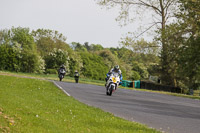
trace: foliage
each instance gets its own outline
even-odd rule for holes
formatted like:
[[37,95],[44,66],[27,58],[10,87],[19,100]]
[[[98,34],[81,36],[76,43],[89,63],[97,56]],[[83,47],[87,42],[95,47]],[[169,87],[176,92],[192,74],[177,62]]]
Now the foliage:
[[133,62],[132,65],[132,70],[138,73],[139,76],[143,79],[147,79],[149,76],[149,74],[146,67],[145,68],[144,64],[136,62]]
[[74,52],[73,51],[71,55],[70,53],[69,60],[69,67],[70,71],[69,76],[73,77],[74,75],[75,70],[79,71],[80,73],[80,71],[83,67],[83,62],[80,55],[78,53]]
[[165,74],[170,76],[167,76],[171,78],[166,79],[171,85],[178,86],[182,88],[190,88],[197,89],[199,85],[200,80],[199,79],[199,59],[198,59],[200,54],[196,51],[199,51],[199,40],[198,38],[200,37],[199,30],[200,32],[199,19],[200,21],[199,13],[200,5],[199,7],[198,1],[188,0],[179,0],[179,4],[180,12],[176,14],[178,21],[166,26],[164,39],[166,40],[167,48],[167,53],[168,58],[165,62],[165,66],[168,70]]
[[110,50],[104,50],[97,52],[99,56],[101,56],[103,58],[104,62],[105,65],[110,69],[116,65],[118,64],[118,60],[116,56],[114,56]]
[[21,67],[20,71],[23,72],[33,73],[33,72],[37,71],[37,67],[39,66],[36,66],[40,63],[39,62],[38,63],[39,59],[37,55],[37,53],[32,53],[32,51],[27,50],[25,51],[24,51],[21,53],[22,57],[20,63],[21,61]]
[[38,62],[37,63],[39,64],[36,65],[36,69],[35,73],[44,73],[45,71],[45,60],[40,56],[38,56]]
[[86,52],[87,50],[87,48],[79,43],[76,42],[72,42],[71,45],[72,49],[79,52]]
[[30,50],[35,52],[36,48],[36,47],[33,36],[31,34],[29,28],[24,28],[20,27],[14,28],[13,26],[9,32],[10,38],[12,42],[16,42],[20,44],[21,44],[22,49],[25,50]]
[[109,70],[107,66],[104,64],[103,59],[102,57],[98,56],[95,54],[85,52],[81,52],[80,54],[83,62],[83,68],[81,70],[81,74],[82,72],[83,76],[98,80],[104,80],[106,76],[106,74]]
[[133,38],[127,37],[122,41],[121,40],[122,45],[127,47],[131,48],[131,50],[135,53],[151,54],[152,55],[159,55],[159,51],[160,51],[158,43],[154,42],[148,42],[143,39],[143,38],[140,40],[135,41]]
[[34,72],[39,71],[36,69],[40,69],[38,66],[39,63],[38,60],[39,57],[36,51],[36,45],[35,45],[33,37],[32,37],[28,28],[20,28],[22,27],[14,28],[14,27],[10,30],[5,30],[1,31],[1,54],[0,52],[1,56],[2,54],[0,62],[2,62],[2,64],[1,69],[13,71],[30,72]]
[[68,63],[69,59],[68,54],[67,52],[60,49],[58,49],[54,48],[52,52],[51,52],[46,56],[45,56],[44,60],[45,58],[46,69],[60,69],[58,68],[62,65],[65,65],[67,73],[68,71],[69,73],[69,61]]
[[198,39],[190,38],[188,41],[185,47],[183,47],[180,49],[180,53],[178,61],[179,68],[178,69],[178,73],[181,74],[182,78],[183,80],[184,78],[185,83],[189,88],[196,89],[200,87],[200,53],[199,54],[200,48],[200,37],[196,38]]
[[0,70],[4,70],[15,71],[19,71],[20,67],[19,61],[18,61],[20,58],[17,53],[17,52],[15,53],[13,49],[10,45],[5,44],[1,44],[0,47],[0,65],[1,63],[0,68]]
[[46,29],[39,29],[35,31],[32,31],[32,35],[34,38],[35,42],[37,46],[37,50],[39,54],[43,57],[47,55],[48,54],[50,53],[48,52],[52,52],[52,49],[57,48],[57,49],[61,49],[65,51],[71,50],[70,49],[69,45],[65,43],[66,39],[67,38],[57,31],[50,30]]
[[[121,48],[110,48],[110,51],[118,57],[120,61],[119,61],[120,66],[122,66],[122,69],[125,69],[126,78],[129,79],[133,79],[131,72],[133,70],[139,74],[141,79],[145,79],[148,78],[149,74],[149,70],[152,66],[153,65],[157,65],[159,61],[159,58],[156,53],[153,52],[153,53],[146,51],[147,52],[143,52],[142,47],[140,51],[140,52],[137,50],[130,50],[136,48],[138,48],[133,45],[134,44],[130,44],[125,47],[125,46]],[[145,46],[139,46],[141,47],[152,46],[151,45],[152,43],[145,42],[144,40],[140,40],[145,44]],[[156,74],[152,71],[151,69],[151,74]],[[137,44],[138,47],[140,44]],[[140,43],[140,41],[137,42]],[[147,45],[148,44],[150,45]],[[156,47],[155,48],[156,50]]]
[[56,69],[46,69],[45,73],[48,74],[57,74],[58,73]]
[[90,49],[90,51],[99,51],[105,49],[99,44],[91,44]]

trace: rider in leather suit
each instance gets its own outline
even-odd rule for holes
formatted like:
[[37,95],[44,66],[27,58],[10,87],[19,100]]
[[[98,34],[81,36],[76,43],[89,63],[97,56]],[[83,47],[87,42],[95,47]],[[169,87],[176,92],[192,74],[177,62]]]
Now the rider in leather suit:
[[[119,65],[115,65],[117,66],[113,66],[115,67],[113,68],[107,73],[107,77],[105,79],[107,84],[107,81],[112,73],[115,72],[119,74],[120,78],[120,83],[119,83],[121,86],[121,82],[123,77],[122,78],[122,73],[120,69],[119,70]],[[105,83],[105,85],[106,85],[106,84]]]

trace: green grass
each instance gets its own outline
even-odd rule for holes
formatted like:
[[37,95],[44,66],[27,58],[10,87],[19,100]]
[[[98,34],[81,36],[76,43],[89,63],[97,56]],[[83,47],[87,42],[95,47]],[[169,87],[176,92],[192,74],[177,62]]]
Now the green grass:
[[107,133],[111,132],[118,133],[153,133],[159,131],[152,129],[140,124],[132,122],[116,117],[112,114],[104,112],[100,109],[89,106],[79,102],[73,98],[66,95],[51,82],[45,80],[33,79],[17,77],[10,76],[0,75],[0,132],[27,133],[37,133],[35,132],[44,133],[48,132],[53,133],[65,133],[63,132],[82,133],[80,132],[87,133],[89,132],[94,133],[101,133],[105,132]]
[[[22,73],[20,72],[18,73],[6,71],[0,71],[0,76],[1,74],[4,75],[17,76],[26,77],[37,78],[47,80],[59,80],[58,77],[58,75],[56,74],[42,74],[26,73]],[[95,80],[84,78],[79,78],[79,83],[91,84],[104,86],[105,85],[105,81]],[[62,80],[64,81],[71,82],[75,82],[74,77],[64,76],[66,77]]]

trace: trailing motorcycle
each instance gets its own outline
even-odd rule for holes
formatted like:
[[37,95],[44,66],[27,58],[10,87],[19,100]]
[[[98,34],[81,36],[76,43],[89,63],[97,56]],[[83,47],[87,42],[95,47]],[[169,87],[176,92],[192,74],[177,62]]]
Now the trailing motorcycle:
[[66,72],[64,69],[60,69],[59,72],[59,76],[58,76],[61,82],[62,80],[63,79]]
[[106,86],[106,94],[110,96],[111,96],[114,91],[118,88],[120,82],[120,78],[118,73],[112,73],[107,81]]

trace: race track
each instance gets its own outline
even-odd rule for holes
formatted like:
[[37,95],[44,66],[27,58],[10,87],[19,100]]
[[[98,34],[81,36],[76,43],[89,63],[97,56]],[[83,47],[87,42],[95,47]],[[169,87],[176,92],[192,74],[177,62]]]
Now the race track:
[[191,99],[172,96],[161,94],[149,92],[138,91],[122,89],[118,89],[112,96],[107,96],[106,93],[105,87],[101,86],[92,85],[84,84],[80,84],[64,82],[55,81],[54,83],[63,88],[66,92],[68,94],[81,102],[94,107],[100,108],[106,112],[110,112],[114,114],[119,117],[132,121],[138,122],[157,129],[163,131],[170,133],[200,133],[200,100],[195,100]]

